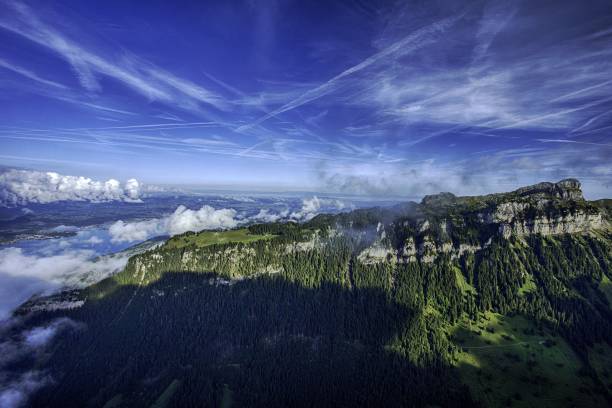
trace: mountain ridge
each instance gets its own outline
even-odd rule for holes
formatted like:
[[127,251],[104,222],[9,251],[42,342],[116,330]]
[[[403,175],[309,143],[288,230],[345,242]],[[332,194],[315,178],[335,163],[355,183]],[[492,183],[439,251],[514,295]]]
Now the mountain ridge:
[[[32,406],[105,404],[121,396],[127,405],[146,405],[154,402],[168,384],[180,384],[170,406],[218,405],[230,394],[235,405],[300,406],[322,405],[451,406],[479,405],[486,406],[607,406],[611,403],[612,375],[604,363],[612,358],[612,238],[606,206],[584,200],[576,179],[557,183],[542,183],[510,192],[480,197],[451,197],[446,194],[389,208],[361,209],[335,215],[321,214],[304,223],[282,222],[249,225],[247,232],[186,233],[170,238],[165,244],[131,257],[122,272],[70,296],[79,307],[28,314],[36,322],[65,317],[84,323],[85,331],[63,334],[45,363],[55,381],[35,395]],[[154,378],[155,389],[139,381]]]
[[477,196],[457,196],[450,192],[443,192],[431,195],[427,195],[422,199],[421,204],[426,205],[432,205],[439,199],[463,199],[478,198],[487,201],[496,201],[500,198],[525,197],[557,198],[579,200],[584,200],[580,180],[573,178],[567,178],[555,183],[551,182],[542,182],[531,185],[521,187],[509,192],[496,193]]

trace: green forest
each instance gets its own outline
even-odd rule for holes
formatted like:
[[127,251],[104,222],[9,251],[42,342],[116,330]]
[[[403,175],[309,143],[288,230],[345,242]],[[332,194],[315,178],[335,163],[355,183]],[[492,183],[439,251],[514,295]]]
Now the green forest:
[[[426,214],[432,226],[427,233],[420,231],[408,205],[387,209],[359,210],[339,215],[321,215],[305,223],[254,224],[247,229],[215,233],[189,233],[173,238],[160,247],[132,257],[124,271],[80,292],[85,306],[72,310],[41,313],[31,318],[35,324],[64,315],[85,325],[84,329],[63,332],[43,363],[56,379],[33,396],[31,406],[94,407],[144,406],[161,407],[238,406],[609,406],[612,401],[612,310],[610,306],[610,282],[612,278],[612,238],[608,231],[503,238],[491,231],[491,226],[478,224],[472,210]],[[482,245],[482,250],[440,253],[432,261],[387,259],[366,263],[358,254],[375,242],[399,250],[409,237],[419,244],[428,239],[457,247],[462,243]],[[452,228],[437,228],[435,222],[443,217]]]

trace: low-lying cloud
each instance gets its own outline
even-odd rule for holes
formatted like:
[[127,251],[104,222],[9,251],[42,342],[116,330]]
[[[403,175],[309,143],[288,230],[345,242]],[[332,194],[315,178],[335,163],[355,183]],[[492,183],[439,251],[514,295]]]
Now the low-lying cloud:
[[347,206],[342,200],[321,198],[314,196],[311,198],[307,198],[303,199],[301,209],[290,214],[290,218],[297,221],[307,221],[313,218],[323,209],[332,210],[341,210]]
[[141,187],[139,182],[135,179],[128,179],[122,187],[120,182],[114,179],[110,179],[106,181],[98,181],[82,176],[63,175],[53,172],[46,172],[27,170],[10,169],[0,173],[0,205],[7,206],[25,205],[29,203],[48,203],[60,201],[89,201],[94,202],[115,201],[140,202]]
[[255,222],[260,222],[264,223],[275,222],[279,221],[285,218],[289,215],[289,210],[284,210],[278,213],[273,212],[268,209],[261,209],[258,213],[249,218],[251,220]]
[[13,319],[3,324],[0,328],[0,407],[15,408],[25,406],[31,394],[54,380],[45,372],[35,368],[17,373],[9,366],[22,360],[35,361],[40,357],[48,345],[61,331],[79,329],[83,325],[67,318],[58,318],[44,325],[31,328],[26,328],[20,319]]
[[11,381],[1,385],[0,392],[0,406],[7,408],[18,408],[26,405],[29,395],[50,382],[50,377],[39,371],[29,371]]
[[[230,229],[254,223],[285,221],[307,222],[320,212],[332,212],[349,207],[341,200],[312,196],[297,202],[291,200],[286,203],[276,203],[274,208],[251,209],[251,214],[230,208],[216,209],[206,204],[198,209],[190,209],[182,205],[169,215],[141,221],[118,220],[109,226],[107,231],[91,232],[78,232],[74,239],[49,240],[46,244],[31,250],[14,247],[0,249],[0,320],[7,318],[14,309],[35,295],[47,295],[64,288],[78,288],[94,283],[122,270],[127,262],[129,256],[129,252],[98,256],[102,253],[124,248],[126,243],[142,242],[154,236],[179,234],[187,231],[218,230]],[[77,227],[61,226],[55,227],[55,231],[78,231]]]
[[425,195],[448,191],[458,195],[474,195],[510,191],[523,186],[545,181],[556,181],[569,177],[578,178],[583,184],[583,190],[587,198],[595,199],[609,196],[609,191],[612,179],[612,169],[608,164],[612,156],[612,150],[601,146],[583,145],[578,149],[561,144],[559,148],[552,149],[535,146],[484,151],[476,158],[450,161],[432,158],[413,162],[407,160],[395,163],[364,164],[354,165],[335,165],[322,164],[315,169],[320,187],[326,190],[372,197],[393,196],[419,199]]
[[128,242],[143,241],[153,236],[179,234],[189,231],[199,231],[208,229],[215,230],[229,229],[255,222],[275,222],[284,220],[307,221],[311,219],[321,211],[332,210],[340,210],[348,207],[343,201],[334,199],[314,197],[303,199],[301,208],[291,213],[288,208],[277,212],[267,209],[262,209],[257,213],[248,217],[241,215],[234,209],[216,209],[208,205],[204,205],[198,210],[191,210],[181,204],[171,215],[160,218],[131,222],[117,221],[109,227],[109,233],[113,242]]
[[241,221],[236,218],[237,214],[236,210],[232,209],[216,209],[208,205],[204,205],[198,210],[191,210],[181,204],[170,216],[150,220],[131,222],[126,222],[119,220],[110,226],[109,231],[113,242],[123,242],[140,241],[145,240],[149,237],[157,235],[174,235],[189,231],[198,231],[206,229],[227,229],[237,227]]
[[97,282],[105,277],[122,270],[127,262],[128,257],[119,255],[97,257],[95,251],[85,250],[68,250],[58,255],[27,254],[20,248],[11,247],[0,250],[0,320],[8,317],[12,310],[27,300],[33,295],[39,293],[50,293],[62,287],[82,287]]

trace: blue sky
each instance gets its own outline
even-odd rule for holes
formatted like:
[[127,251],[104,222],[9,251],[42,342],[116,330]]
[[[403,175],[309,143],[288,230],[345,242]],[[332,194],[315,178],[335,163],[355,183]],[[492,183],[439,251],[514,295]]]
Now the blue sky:
[[612,4],[608,1],[431,1],[371,2],[367,1],[307,2],[290,1],[124,2],[19,2],[0,0],[0,164],[99,178],[135,179],[154,184],[181,184],[248,189],[303,190],[377,195],[388,194],[412,197],[443,191],[472,194],[504,190],[539,181],[579,177],[589,198],[610,197],[612,182]]

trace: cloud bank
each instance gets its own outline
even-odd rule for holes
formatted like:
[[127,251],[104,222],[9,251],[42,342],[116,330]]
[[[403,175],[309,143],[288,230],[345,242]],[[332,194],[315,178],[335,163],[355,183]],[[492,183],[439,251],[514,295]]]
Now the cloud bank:
[[181,205],[169,216],[147,220],[131,222],[117,221],[109,227],[109,232],[112,242],[128,242],[143,241],[153,236],[179,234],[189,231],[199,231],[208,229],[217,230],[229,229],[255,222],[273,222],[285,220],[302,221],[307,221],[311,219],[321,211],[345,209],[347,206],[342,200],[314,197],[303,199],[301,208],[292,212],[288,209],[277,212],[262,208],[258,213],[248,217],[238,213],[235,209],[216,209],[208,205],[204,205],[198,210],[193,210]]
[[248,219],[256,222],[260,222],[264,223],[269,222],[276,222],[287,217],[289,213],[289,210],[284,210],[278,213],[273,212],[268,209],[261,209],[258,213]]
[[27,254],[20,248],[11,247],[0,250],[0,320],[8,317],[11,311],[31,297],[34,293],[49,293],[64,286],[73,287],[81,287],[98,281],[121,270],[127,262],[128,256],[110,256],[96,257],[96,252],[89,250],[68,250],[58,255]]
[[94,202],[115,201],[140,202],[140,183],[135,179],[129,179],[122,187],[119,181],[112,179],[105,181],[96,181],[86,177],[78,176],[63,175],[53,172],[46,172],[10,169],[0,174],[0,205],[8,206],[23,205],[30,203],[48,203],[67,200],[72,201],[89,201]]

